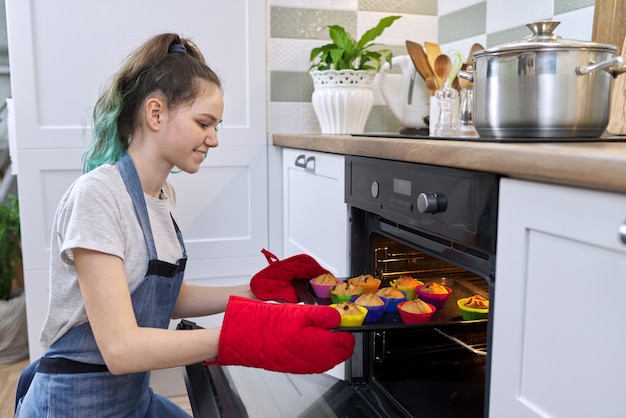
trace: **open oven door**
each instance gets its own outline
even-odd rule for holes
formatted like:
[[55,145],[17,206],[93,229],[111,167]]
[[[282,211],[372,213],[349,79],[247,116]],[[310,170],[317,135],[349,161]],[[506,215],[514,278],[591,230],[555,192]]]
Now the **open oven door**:
[[[194,417],[199,418],[227,417],[238,418],[278,418],[309,417],[313,418],[326,417],[397,417],[390,406],[385,405],[382,399],[368,400],[347,382],[324,373],[320,374],[302,375],[272,372],[267,370],[237,366],[206,366],[201,363],[185,366],[184,377]],[[183,319],[176,328],[180,330],[187,330],[200,328],[196,323]]]

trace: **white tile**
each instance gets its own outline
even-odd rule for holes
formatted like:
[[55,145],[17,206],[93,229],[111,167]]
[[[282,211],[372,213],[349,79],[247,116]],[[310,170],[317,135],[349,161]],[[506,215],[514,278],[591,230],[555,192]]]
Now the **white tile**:
[[438,0],[438,15],[440,16],[452,13],[457,11],[479,3],[485,2],[487,0]]
[[269,0],[269,6],[288,7],[298,8],[317,9],[347,10],[358,10],[358,0]]
[[[397,14],[403,17],[394,22],[392,26],[388,27],[383,33],[375,42],[390,45],[404,45],[407,39],[422,43],[425,41],[438,42],[438,18],[435,16]],[[359,12],[358,17],[357,25],[359,37],[366,31],[376,25],[380,19],[386,16],[392,15],[392,13],[382,12]]]
[[[590,41],[592,36],[594,8],[593,6],[554,16],[554,19],[559,21],[562,23],[555,29],[555,33],[559,35],[564,39],[569,39],[585,41]],[[621,48],[621,45],[617,47]]]
[[272,102],[270,105],[270,120],[269,133],[320,133],[321,131],[318,121],[311,103],[306,103]]
[[519,26],[522,26],[532,22],[552,18],[554,11],[554,2],[545,0],[526,0],[522,1],[514,0],[487,0],[487,17],[486,24],[487,33],[492,33]]
[[297,39],[275,38],[271,38],[269,44],[269,61],[268,65],[270,70],[277,71],[308,71],[310,53],[313,48],[324,45],[328,41],[318,40]]

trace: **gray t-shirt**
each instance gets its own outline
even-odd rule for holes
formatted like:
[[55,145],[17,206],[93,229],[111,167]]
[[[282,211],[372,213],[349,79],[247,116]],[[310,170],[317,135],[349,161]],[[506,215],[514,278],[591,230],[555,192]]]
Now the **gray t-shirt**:
[[[61,199],[54,219],[52,231],[48,314],[39,340],[46,349],[72,328],[87,321],[87,317],[79,288],[73,257],[73,248],[84,248],[114,255],[123,260],[130,292],[134,291],[144,279],[149,260],[147,246],[130,197],[116,166],[112,165],[103,165],[77,179]],[[174,263],[182,257],[182,249],[177,239],[170,212],[176,220],[174,189],[167,183],[160,200],[144,194],[159,260]]]

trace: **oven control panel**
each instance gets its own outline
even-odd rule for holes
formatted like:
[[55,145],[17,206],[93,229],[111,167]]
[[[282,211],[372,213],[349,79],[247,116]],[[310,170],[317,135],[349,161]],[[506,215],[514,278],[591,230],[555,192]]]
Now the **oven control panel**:
[[436,166],[364,157],[346,156],[346,203],[353,207],[378,215],[388,220],[416,230],[466,245],[495,253],[495,243],[497,215],[498,177],[494,174]]

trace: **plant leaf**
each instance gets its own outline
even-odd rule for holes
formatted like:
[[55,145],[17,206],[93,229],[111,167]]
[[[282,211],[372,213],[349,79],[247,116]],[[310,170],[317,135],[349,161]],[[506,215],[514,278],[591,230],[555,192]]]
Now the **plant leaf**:
[[392,25],[395,20],[401,18],[401,16],[389,16],[381,19],[375,27],[368,30],[363,35],[359,40],[357,44],[357,48],[360,49],[364,48],[367,43],[371,42],[383,33],[384,29]]

